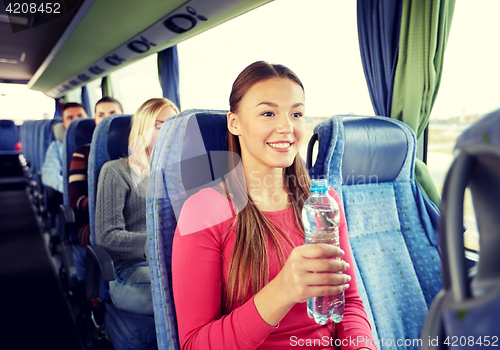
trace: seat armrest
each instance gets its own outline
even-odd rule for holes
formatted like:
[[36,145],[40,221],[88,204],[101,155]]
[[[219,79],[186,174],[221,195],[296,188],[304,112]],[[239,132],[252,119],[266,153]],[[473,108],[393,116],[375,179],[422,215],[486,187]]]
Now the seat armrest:
[[86,294],[87,300],[91,300],[99,295],[99,277],[101,276],[104,282],[112,281],[115,279],[114,264],[112,259],[108,252],[102,246],[96,245],[90,245],[86,247]]
[[104,314],[106,309],[100,296],[100,287],[103,288],[101,281],[108,282],[115,279],[114,264],[109,254],[102,246],[96,245],[88,245],[86,248],[86,264],[85,301],[86,305],[85,310],[86,326],[87,330],[86,337],[87,348],[102,348],[94,345],[106,336],[105,335],[103,326],[105,321]]
[[62,242],[68,241],[69,237],[70,227],[75,221],[75,215],[73,210],[69,205],[65,205],[61,204],[59,207],[59,212],[61,223],[59,228],[60,230],[60,237]]

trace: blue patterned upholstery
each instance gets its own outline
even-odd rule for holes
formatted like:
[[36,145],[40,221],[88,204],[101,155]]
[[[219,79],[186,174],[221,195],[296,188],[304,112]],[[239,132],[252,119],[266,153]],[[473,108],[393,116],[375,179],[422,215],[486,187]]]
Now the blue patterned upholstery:
[[[417,347],[395,346],[398,339],[418,339],[428,307],[441,287],[440,259],[437,247],[437,233],[431,216],[435,217],[437,210],[431,214],[427,213],[428,200],[419,190],[414,178],[415,137],[410,128],[403,123],[392,119],[379,117],[363,117],[335,116],[314,128],[319,140],[318,158],[310,171],[311,177],[327,177],[331,186],[342,195],[351,244],[360,275],[360,293],[370,320],[370,310],[373,314],[372,329],[378,338],[386,340],[378,346],[383,349],[405,348],[412,349]],[[364,300],[364,288],[368,296]],[[393,346],[387,343],[389,338]]]
[[227,170],[218,151],[227,151],[226,138],[226,111],[188,110],[167,120],[161,130],[154,150],[148,187],[147,210],[149,251],[153,297],[158,346],[159,350],[172,349],[179,349],[176,319],[171,284],[171,262],[172,242],[178,216],[183,204],[188,197],[203,188],[213,185],[217,178],[225,174]]
[[[89,211],[91,235],[91,244],[96,244],[95,231],[95,213],[97,186],[101,167],[108,161],[128,156],[128,138],[130,131],[131,115],[113,115],[107,117],[96,126],[93,134],[89,159],[88,175],[89,189]],[[103,301],[107,301],[105,319],[106,329],[115,349],[131,350],[136,349],[146,350],[155,349],[154,344],[155,333],[154,318],[150,316],[130,313],[118,309],[111,304],[106,285],[101,281],[100,296]]]

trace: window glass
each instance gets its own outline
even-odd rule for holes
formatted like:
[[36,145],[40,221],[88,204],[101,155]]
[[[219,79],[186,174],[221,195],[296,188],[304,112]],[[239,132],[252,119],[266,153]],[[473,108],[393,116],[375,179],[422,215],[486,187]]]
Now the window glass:
[[95,118],[95,105],[102,97],[101,82],[101,78],[99,78],[87,84],[87,88],[92,118]]
[[124,113],[129,114],[134,114],[140,106],[147,100],[156,97],[162,97],[162,90],[158,79],[157,58],[157,53],[143,59],[115,72],[110,75],[113,89],[114,97],[120,101],[124,109]]
[[55,101],[41,92],[35,91],[28,89],[26,85],[14,84],[8,84],[0,83],[0,118],[14,120],[17,124],[21,124],[22,120],[43,119],[52,119],[55,111]]
[[81,88],[76,88],[76,89],[66,92],[66,95],[65,102],[72,102],[81,103]]
[[[490,44],[497,41],[498,26],[496,25],[497,15],[500,11],[500,2],[493,0],[484,0],[479,8],[470,2],[457,2],[455,6],[451,29],[445,53],[443,71],[439,92],[431,114],[429,126],[428,157],[428,167],[436,185],[441,193],[447,171],[454,158],[453,150],[458,136],[475,121],[481,118],[489,112],[500,107],[499,95],[500,97],[500,66],[498,62],[499,46]],[[467,229],[464,238],[466,247],[475,250],[479,248],[479,238],[471,195],[467,190],[464,201],[464,224]]]
[[[251,63],[259,60],[286,65],[296,73],[305,87],[307,132],[305,138],[309,139],[316,124],[324,119],[336,114],[374,115],[362,66],[357,33],[356,1],[346,1],[316,0],[312,2],[300,0],[278,0],[269,3],[178,44],[180,72],[180,96],[182,109],[218,109],[227,110],[229,106],[229,96],[233,82],[239,73]],[[301,156],[305,159],[307,142],[301,148]]]

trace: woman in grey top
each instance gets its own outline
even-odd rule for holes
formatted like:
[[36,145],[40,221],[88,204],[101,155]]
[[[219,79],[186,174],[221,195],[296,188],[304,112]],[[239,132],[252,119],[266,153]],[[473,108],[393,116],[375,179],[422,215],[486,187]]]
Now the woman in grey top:
[[165,98],[154,98],[145,102],[132,118],[129,140],[129,157],[107,162],[102,168],[99,178],[96,205],[96,239],[98,244],[104,246],[114,261],[116,279],[108,284],[111,298],[115,306],[126,311],[140,314],[153,315],[152,299],[148,263],[145,259],[145,246],[147,234],[146,219],[146,188],[150,157],[160,129],[164,121],[171,116],[180,112],[172,102]]

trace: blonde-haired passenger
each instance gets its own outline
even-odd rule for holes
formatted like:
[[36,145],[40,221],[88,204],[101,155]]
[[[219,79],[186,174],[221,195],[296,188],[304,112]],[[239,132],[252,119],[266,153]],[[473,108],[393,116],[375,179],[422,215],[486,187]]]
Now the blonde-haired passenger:
[[107,162],[102,168],[99,178],[96,205],[96,239],[98,244],[103,246],[110,254],[114,262],[116,279],[109,284],[109,290],[111,298],[116,307],[129,312],[148,315],[153,315],[152,299],[148,263],[145,258],[145,246],[147,233],[146,222],[146,195],[147,177],[149,170],[149,160],[160,129],[165,120],[174,115],[180,113],[178,107],[167,98],[153,98],[143,104],[132,118],[129,140],[129,157]]

